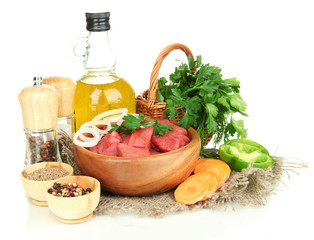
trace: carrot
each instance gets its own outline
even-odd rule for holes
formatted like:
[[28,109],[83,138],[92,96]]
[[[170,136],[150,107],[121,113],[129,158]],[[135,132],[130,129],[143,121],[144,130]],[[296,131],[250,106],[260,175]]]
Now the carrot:
[[215,176],[205,173],[199,173],[201,174],[196,174],[191,176],[188,178],[178,186],[174,193],[175,199],[177,202],[189,205],[193,204],[199,201],[205,200],[206,199],[214,192],[215,192],[218,186],[218,182]]
[[194,171],[195,174],[200,173],[208,173],[212,174],[216,176],[218,181],[218,188],[219,188],[226,182],[230,175],[231,171],[230,167],[224,161],[215,159],[207,159],[205,160],[201,159],[197,164]]
[[199,168],[204,161],[208,160],[208,158],[202,158],[204,159],[199,159],[197,162],[194,170],[193,173],[197,173],[195,172],[199,170],[196,170]]
[[208,173],[196,173],[198,174],[191,175],[190,178],[196,177],[200,178],[204,178],[204,180],[210,183],[208,192],[202,200],[205,200],[211,197],[212,194],[215,193],[218,188],[218,181],[216,176],[212,174]]
[[220,165],[227,169],[226,170],[230,169],[229,165],[225,162],[221,160],[209,158],[203,158],[198,160],[194,170],[194,174],[200,172],[202,172],[204,170],[203,167],[201,167],[204,162],[207,161],[212,161],[219,165]]

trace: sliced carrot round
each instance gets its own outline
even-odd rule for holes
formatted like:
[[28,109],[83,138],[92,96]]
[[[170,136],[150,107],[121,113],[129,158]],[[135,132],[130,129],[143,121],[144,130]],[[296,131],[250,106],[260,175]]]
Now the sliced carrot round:
[[203,171],[203,168],[206,168],[206,166],[204,167],[202,167],[203,163],[206,162],[210,161],[217,165],[223,166],[226,170],[230,170],[231,172],[231,170],[228,164],[225,162],[221,160],[217,159],[207,158],[203,158],[205,159],[199,159],[194,170],[194,172],[195,174]]
[[206,195],[209,189],[209,185],[207,181],[203,178],[195,177],[189,177],[177,187],[174,193],[175,199],[177,202],[182,203],[188,205],[190,205],[202,200]]
[[201,163],[197,165],[194,171],[195,174],[200,173],[208,173],[212,174],[216,176],[218,181],[218,188],[219,188],[226,182],[230,175],[231,171],[230,167],[223,161],[215,159],[207,159],[207,160],[200,162]]
[[218,181],[216,176],[212,174],[208,173],[196,173],[198,174],[191,175],[190,178],[196,177],[198,178],[202,178],[209,183],[209,188],[207,193],[202,200],[205,200],[211,197],[212,194],[215,193],[218,188]]
[[201,165],[204,161],[209,160],[206,158],[202,159],[199,159],[197,162],[194,170],[193,173],[197,173],[194,171],[198,171],[197,170]]
[[175,191],[175,198],[177,202],[183,203],[188,205],[196,203],[196,202],[208,199],[218,188],[218,181],[216,176],[208,173],[197,173],[199,174],[192,175],[182,183],[181,183]]

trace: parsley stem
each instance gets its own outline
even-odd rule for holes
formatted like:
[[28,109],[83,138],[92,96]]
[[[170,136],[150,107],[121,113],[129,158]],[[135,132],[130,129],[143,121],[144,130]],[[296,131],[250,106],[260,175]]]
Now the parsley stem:
[[186,96],[189,92],[196,90],[201,90],[204,88],[200,87],[195,87],[191,88],[185,91],[182,95]]

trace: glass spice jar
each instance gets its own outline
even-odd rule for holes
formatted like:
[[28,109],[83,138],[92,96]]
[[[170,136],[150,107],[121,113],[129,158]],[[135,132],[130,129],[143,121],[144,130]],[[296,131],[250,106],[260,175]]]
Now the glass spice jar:
[[57,134],[57,129],[37,130],[24,129],[26,140],[26,146],[25,163],[25,167],[35,163],[46,162],[53,162],[57,161],[60,162],[59,151],[58,153]]
[[72,139],[74,134],[75,134],[76,130],[75,125],[75,115],[74,113],[70,115],[65,117],[58,117],[58,123],[57,128],[59,131],[62,130],[64,132]]

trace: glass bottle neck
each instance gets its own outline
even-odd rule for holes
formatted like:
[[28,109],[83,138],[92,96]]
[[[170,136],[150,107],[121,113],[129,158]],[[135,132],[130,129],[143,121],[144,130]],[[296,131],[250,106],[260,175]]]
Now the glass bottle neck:
[[113,74],[115,71],[115,66],[116,62],[110,46],[109,35],[109,31],[104,31],[100,32],[90,32],[87,41],[87,49],[86,56],[84,64],[85,69],[90,73],[99,73],[101,72],[109,74]]

